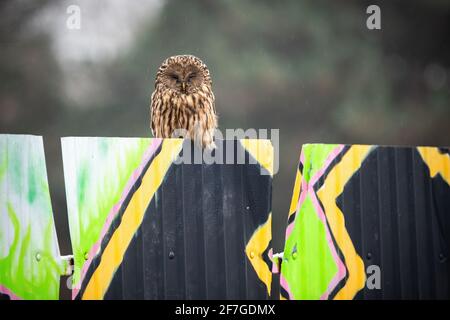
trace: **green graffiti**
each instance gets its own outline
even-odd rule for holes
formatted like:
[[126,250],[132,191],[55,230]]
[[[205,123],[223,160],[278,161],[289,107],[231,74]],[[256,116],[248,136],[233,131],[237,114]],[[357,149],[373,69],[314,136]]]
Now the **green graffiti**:
[[28,200],[31,205],[34,201],[36,197],[37,190],[37,185],[35,168],[31,166],[28,169]]
[[285,250],[282,273],[288,283],[296,283],[291,289],[295,299],[318,300],[326,290],[329,283],[338,270],[330,249],[326,239],[326,231],[325,226],[318,216],[315,210],[311,200],[308,195],[299,211],[292,233],[286,242]]
[[88,182],[88,171],[86,164],[82,164],[79,171],[78,172],[77,177],[78,177],[77,181],[78,199],[78,205],[81,207],[85,206],[84,205],[85,197],[86,193],[86,189]]
[[3,156],[3,158],[0,163],[0,181],[2,180],[5,175],[7,167],[7,160],[6,153],[4,153]]
[[59,276],[63,271],[63,266],[60,260],[54,224],[46,172],[43,144],[41,137],[21,135],[0,135],[0,154],[4,155],[0,163],[0,215],[1,221],[7,222],[0,224],[0,251],[3,255],[0,259],[0,285],[6,287],[17,296],[24,299],[59,299]]
[[320,168],[322,168],[324,163],[328,157],[331,151],[339,145],[335,144],[320,145],[316,144],[306,144],[302,147],[302,151],[304,155],[305,162],[303,165],[303,178],[308,181],[318,172]]
[[8,258],[16,250],[18,243],[20,235],[20,223],[11,204],[12,203],[7,203],[7,209],[8,215],[13,226],[14,235],[12,244],[9,251],[8,255],[5,257]]
[[[37,262],[36,257],[37,251],[34,253],[32,238],[33,236],[31,224],[26,229],[23,237],[20,232],[21,228],[18,215],[10,203],[7,203],[8,215],[12,223],[14,232],[14,239],[8,255],[4,258],[0,260],[0,268],[2,275],[2,284],[12,290],[19,297],[25,299],[57,299],[59,295],[59,277],[54,276],[59,274],[63,271],[61,267],[50,252],[45,250],[41,252],[41,260]],[[43,235],[42,235],[46,243],[44,247],[51,248],[52,243],[53,223],[49,223]]]

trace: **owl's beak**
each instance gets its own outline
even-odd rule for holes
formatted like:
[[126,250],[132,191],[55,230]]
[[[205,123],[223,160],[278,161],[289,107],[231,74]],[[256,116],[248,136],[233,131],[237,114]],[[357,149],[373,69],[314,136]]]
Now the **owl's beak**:
[[182,82],[182,88],[183,92],[186,92],[186,83],[184,82]]

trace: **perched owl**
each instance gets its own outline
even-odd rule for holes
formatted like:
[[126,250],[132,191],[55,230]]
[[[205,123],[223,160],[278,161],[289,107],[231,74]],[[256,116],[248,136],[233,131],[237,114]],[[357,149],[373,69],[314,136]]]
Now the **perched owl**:
[[200,146],[204,148],[214,148],[215,146],[213,139],[214,131],[217,126],[217,117],[215,107],[215,100],[212,88],[212,83],[209,71],[206,65],[197,57],[190,55],[179,55],[170,57],[163,62],[156,75],[155,90],[151,97],[151,129],[154,136],[158,138],[165,138],[174,137],[175,129],[184,129],[186,133],[186,138],[193,140]]

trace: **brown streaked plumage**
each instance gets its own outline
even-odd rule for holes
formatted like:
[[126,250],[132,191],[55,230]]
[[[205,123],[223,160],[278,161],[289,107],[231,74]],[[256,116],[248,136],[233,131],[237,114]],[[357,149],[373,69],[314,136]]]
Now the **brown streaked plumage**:
[[212,83],[209,71],[207,67],[201,60],[194,56],[190,55],[179,55],[170,57],[163,62],[156,75],[155,90],[151,97],[151,129],[154,136],[158,138],[168,138],[173,137],[176,129],[184,129],[187,133],[187,137],[194,141],[203,147],[210,148],[216,147],[213,140],[214,129],[217,128],[217,117],[215,109],[215,100],[212,88]]

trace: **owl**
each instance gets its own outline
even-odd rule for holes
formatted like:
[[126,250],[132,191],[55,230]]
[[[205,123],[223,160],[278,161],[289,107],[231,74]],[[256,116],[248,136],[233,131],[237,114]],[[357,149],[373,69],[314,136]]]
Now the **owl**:
[[213,137],[218,122],[215,107],[215,98],[212,89],[212,83],[210,73],[206,65],[197,57],[190,55],[178,55],[167,58],[161,65],[156,75],[155,89],[151,96],[150,112],[151,114],[151,129],[154,136],[158,138],[163,138],[178,137],[176,129],[184,129],[185,136],[204,148],[215,148]]

